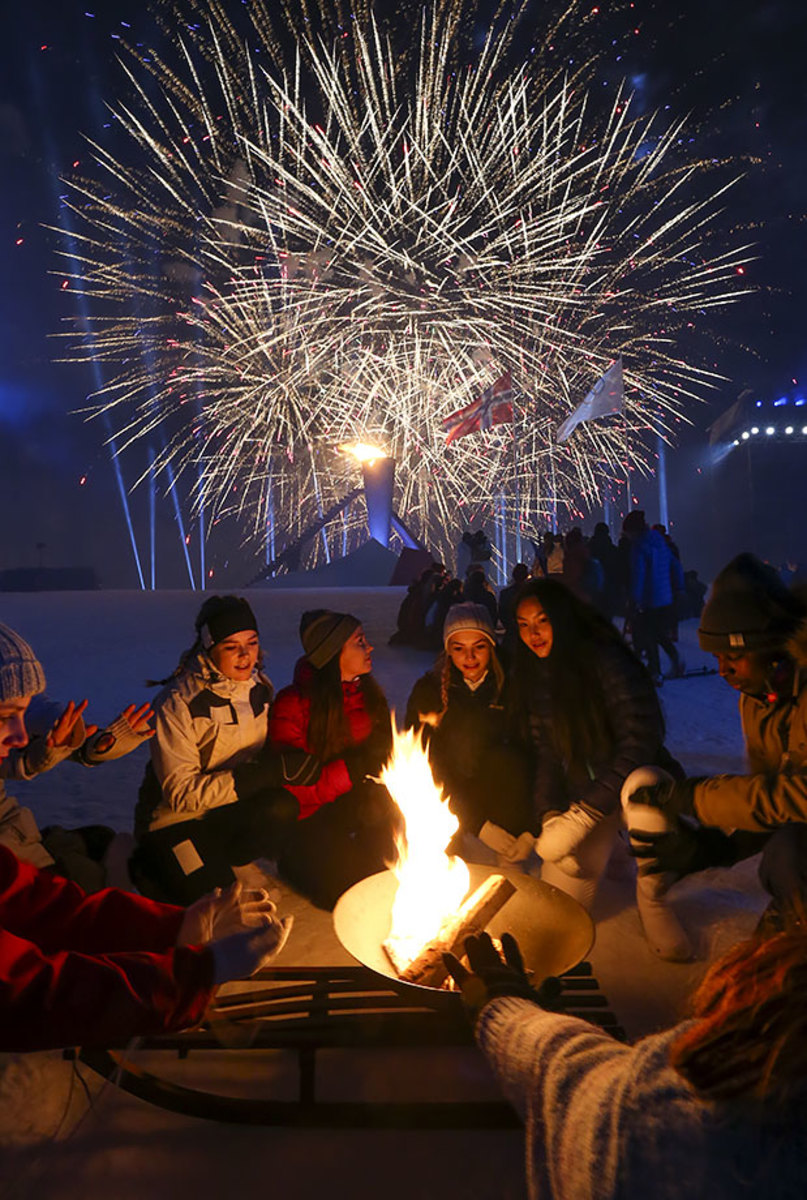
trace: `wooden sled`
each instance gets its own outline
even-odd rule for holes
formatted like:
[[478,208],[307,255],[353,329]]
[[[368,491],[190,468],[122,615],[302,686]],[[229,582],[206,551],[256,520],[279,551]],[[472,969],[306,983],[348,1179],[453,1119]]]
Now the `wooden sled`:
[[[439,1100],[431,1098],[428,1073],[423,1074],[424,1098],[398,1101],[323,1100],[317,1092],[317,1053],[335,1050],[367,1051],[397,1048],[467,1047],[474,1055],[472,1034],[459,996],[413,987],[384,978],[364,967],[312,968],[268,968],[252,979],[270,985],[219,998],[204,1025],[185,1033],[140,1039],[136,1050],[166,1054],[166,1073],[146,1069],[125,1049],[80,1049],[79,1060],[132,1095],[169,1111],[228,1123],[294,1127],[449,1129],[519,1127],[519,1118],[503,1099]],[[297,1094],[292,1100],[232,1095],[171,1080],[171,1062],[210,1052],[220,1055],[236,1052],[223,1047],[216,1030],[232,1032],[239,1028],[249,1043],[249,1053],[262,1050],[291,1051],[296,1058]],[[607,1006],[588,963],[581,963],[561,977],[562,991],[553,1007],[595,1023],[623,1041],[626,1036]]]

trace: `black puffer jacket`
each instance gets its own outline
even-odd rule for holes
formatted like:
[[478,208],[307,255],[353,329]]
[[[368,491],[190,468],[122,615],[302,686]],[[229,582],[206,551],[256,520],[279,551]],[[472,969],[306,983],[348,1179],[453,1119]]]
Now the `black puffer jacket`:
[[[497,684],[492,670],[474,692],[466,685],[460,672],[451,664],[449,671],[448,702],[437,727],[425,726],[433,774],[450,798],[450,808],[459,817],[462,830],[476,835],[485,821],[492,821],[517,836],[530,826],[532,765],[530,752],[511,735],[503,694],[497,696]],[[443,658],[416,682],[408,701],[405,719],[406,727],[417,727],[425,714],[442,712],[441,686]]]
[[[564,811],[573,803],[582,803],[606,816],[618,810],[622,785],[629,774],[640,765],[660,765],[677,777],[683,777],[683,771],[663,745],[664,724],[655,688],[645,669],[627,649],[617,644],[592,643],[591,651],[595,656],[595,668],[606,708],[607,742],[594,762],[588,762],[583,756],[564,761],[556,743],[552,713],[551,677],[548,662],[531,654],[526,669],[526,685],[523,690],[526,712],[520,715],[537,760],[534,791],[534,803],[539,817],[550,811]],[[580,704],[585,705],[588,699],[581,689]]]

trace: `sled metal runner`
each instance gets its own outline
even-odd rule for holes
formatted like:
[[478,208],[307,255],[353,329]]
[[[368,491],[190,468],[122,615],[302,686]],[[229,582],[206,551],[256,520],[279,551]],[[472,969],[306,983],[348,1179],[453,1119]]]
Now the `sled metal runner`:
[[[328,968],[269,967],[253,979],[273,985],[219,998],[206,1025],[181,1034],[142,1038],[138,1050],[159,1051],[182,1058],[207,1051],[228,1052],[215,1031],[218,1020],[243,1028],[251,1050],[282,1050],[296,1053],[298,1088],[297,1099],[286,1100],[233,1096],[181,1084],[140,1066],[124,1049],[80,1049],[80,1060],[130,1094],[169,1111],[223,1122],[265,1126],[353,1128],[516,1128],[521,1123],[511,1106],[502,1100],[325,1101],[317,1097],[316,1055],[319,1050],[449,1047],[473,1047],[473,1037],[458,995],[395,983],[364,967]],[[553,1007],[597,1024],[624,1041],[625,1034],[610,1011],[587,962],[561,976],[562,993]]]

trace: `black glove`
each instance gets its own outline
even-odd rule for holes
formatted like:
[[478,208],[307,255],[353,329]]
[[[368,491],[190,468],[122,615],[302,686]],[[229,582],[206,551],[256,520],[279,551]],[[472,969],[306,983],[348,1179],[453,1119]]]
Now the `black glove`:
[[467,971],[453,954],[443,953],[443,963],[461,990],[466,1006],[475,1017],[488,1001],[503,996],[518,996],[549,1008],[560,995],[562,988],[559,980],[551,977],[545,980],[537,991],[530,984],[516,940],[507,932],[501,937],[504,959],[494,947],[489,935],[484,932],[465,939],[465,949],[473,974]]
[[639,860],[638,869],[640,875],[669,873],[679,879],[710,867],[732,865],[737,857],[731,838],[718,829],[695,825],[686,819],[678,818],[674,830],[661,833],[647,833],[640,830],[630,830],[630,854]]
[[233,770],[234,785],[240,801],[250,799],[264,791],[280,787],[310,786],[316,782],[321,774],[322,766],[320,761],[317,757],[302,750],[290,749],[282,752],[264,756],[256,761],[237,765]]
[[662,810],[667,816],[672,818],[682,815],[694,815],[694,791],[696,784],[702,782],[703,777],[693,777],[680,780],[665,780],[651,786],[641,786],[630,795],[630,803],[643,804]]
[[374,740],[369,741],[346,751],[342,756],[352,785],[360,783],[368,777],[378,775],[388,756],[388,746],[386,749]]

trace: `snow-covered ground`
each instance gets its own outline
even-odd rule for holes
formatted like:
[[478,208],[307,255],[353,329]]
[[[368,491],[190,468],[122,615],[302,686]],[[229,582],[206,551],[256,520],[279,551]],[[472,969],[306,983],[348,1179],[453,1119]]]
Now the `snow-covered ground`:
[[[260,1186],[289,1200],[328,1193],[337,1196],[435,1197],[439,1196],[520,1197],[524,1195],[520,1136],[516,1133],[420,1133],[291,1131],[220,1126],[155,1110],[107,1086],[99,1092],[91,1077],[94,1104],[75,1125],[87,1105],[75,1080],[72,1106],[58,1138],[46,1150],[16,1150],[8,1161],[2,1196],[32,1197],[47,1188],[66,1198],[169,1196],[191,1190],[202,1200]],[[181,591],[8,594],[0,595],[0,619],[28,637],[46,669],[49,695],[61,699],[89,697],[89,719],[106,723],[128,703],[149,698],[144,679],[167,676],[190,641],[200,595]],[[631,879],[605,879],[596,909],[597,939],[590,957],[609,1003],[633,1037],[675,1021],[709,960],[752,929],[764,903],[752,861],[729,870],[714,870],[678,885],[676,903],[697,944],[700,960],[683,966],[660,962],[644,942],[633,905]],[[375,672],[393,707],[402,710],[413,681],[430,665],[431,655],[387,645],[404,589],[355,589],[310,591],[255,589],[247,593],[258,617],[270,675],[277,688],[288,682],[299,651],[298,622],[303,609],[325,606],[357,614],[375,646]],[[736,696],[716,675],[667,682],[661,691],[670,748],[692,775],[742,769],[743,759]],[[89,770],[70,764],[17,789],[43,825],[99,822],[129,830],[146,749],[105,767]],[[16,1075],[0,1076],[0,1142],[5,1114],[32,1104],[39,1110],[31,1124],[40,1132],[55,1132],[69,1095],[70,1069],[52,1056],[32,1056],[28,1083]],[[280,909],[295,912],[296,925],[281,960],[287,963],[334,965],[352,961],[333,934],[330,918],[280,887]],[[690,668],[706,664],[691,621],[681,628],[682,648]],[[391,1099],[403,1074],[386,1058],[379,1065]],[[379,1064],[368,1063],[366,1075],[352,1073],[350,1088],[360,1095]],[[232,1059],[232,1072],[249,1070]]]

